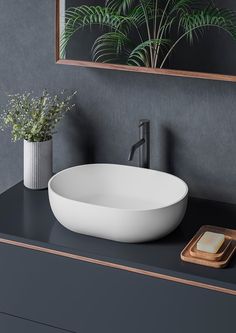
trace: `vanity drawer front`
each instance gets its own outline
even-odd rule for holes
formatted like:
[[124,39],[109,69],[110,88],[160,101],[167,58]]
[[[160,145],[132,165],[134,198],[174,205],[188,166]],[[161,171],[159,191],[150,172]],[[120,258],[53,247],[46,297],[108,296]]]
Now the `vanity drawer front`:
[[236,304],[236,297],[212,291],[184,285],[105,267],[43,253],[28,250],[8,245],[0,244],[0,265],[1,269],[0,282],[0,311],[23,317],[74,332],[83,333],[159,333],[179,333],[199,333],[204,325],[205,331],[220,333],[224,331],[226,322],[228,329],[233,328]]
[[68,331],[61,330],[61,329],[48,326],[41,323],[37,323],[21,318],[17,317],[7,314],[0,313],[0,332],[7,333],[67,333]]

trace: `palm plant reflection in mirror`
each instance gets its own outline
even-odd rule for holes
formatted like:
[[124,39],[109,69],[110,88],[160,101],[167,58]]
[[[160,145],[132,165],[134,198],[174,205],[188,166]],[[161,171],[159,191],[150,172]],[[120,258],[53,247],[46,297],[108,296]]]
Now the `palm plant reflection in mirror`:
[[[91,60],[95,62],[112,63],[120,63],[128,65],[156,68],[163,68],[168,58],[174,49],[183,39],[187,39],[191,43],[198,39],[210,28],[217,28],[227,33],[236,41],[236,12],[225,8],[218,8],[213,1],[177,0],[106,0],[104,6],[81,5],[77,7],[68,8],[65,13],[65,26],[61,36],[60,47],[62,59],[65,56],[66,48],[72,37],[77,32],[87,27],[99,26],[101,30],[102,34],[95,40],[91,50]],[[135,42],[132,37],[135,33],[136,37]]]

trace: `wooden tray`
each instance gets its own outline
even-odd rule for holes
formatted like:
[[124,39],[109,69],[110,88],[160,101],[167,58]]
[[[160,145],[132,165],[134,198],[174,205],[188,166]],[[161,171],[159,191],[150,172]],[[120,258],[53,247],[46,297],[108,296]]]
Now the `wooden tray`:
[[217,253],[209,253],[201,251],[197,249],[197,243],[202,236],[204,234],[201,234],[195,241],[192,246],[191,246],[189,251],[190,251],[191,256],[208,260],[217,261],[221,260],[223,256],[229,248],[232,241],[232,238],[226,235],[225,236],[225,240],[221,247],[220,248]]
[[[236,230],[224,228],[222,227],[218,227],[207,225],[203,226],[199,229],[199,230],[186,246],[181,253],[181,258],[183,261],[202,265],[215,268],[222,268],[227,266],[236,249]],[[225,234],[226,238],[231,238],[231,240],[230,244],[227,249],[219,260],[210,260],[200,257],[196,257],[191,255],[190,250],[194,245],[201,235],[207,231],[208,231]]]

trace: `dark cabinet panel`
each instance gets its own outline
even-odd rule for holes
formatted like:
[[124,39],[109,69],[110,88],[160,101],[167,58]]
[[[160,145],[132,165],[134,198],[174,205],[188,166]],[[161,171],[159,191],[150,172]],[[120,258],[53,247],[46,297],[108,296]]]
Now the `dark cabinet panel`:
[[60,328],[50,327],[46,325],[40,323],[36,323],[22,318],[17,317],[7,314],[0,313],[0,332],[7,333],[67,333],[68,331],[61,330]]
[[80,333],[153,333],[157,332],[164,333],[198,333],[203,330],[218,333],[224,332],[226,323],[228,330],[234,328],[234,316],[236,305],[236,297],[211,291],[170,282],[136,274],[42,253],[36,252],[1,244],[0,249],[0,265],[1,269],[0,282],[0,311],[5,312]]

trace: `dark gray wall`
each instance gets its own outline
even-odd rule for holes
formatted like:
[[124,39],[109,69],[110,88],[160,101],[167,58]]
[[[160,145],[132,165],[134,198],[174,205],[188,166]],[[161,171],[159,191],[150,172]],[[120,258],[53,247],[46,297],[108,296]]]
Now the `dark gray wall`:
[[[191,195],[236,203],[236,133],[235,129],[236,119],[236,83],[231,83],[193,79],[187,79],[154,75],[102,70],[56,65],[54,58],[54,30],[55,0],[0,0],[0,104],[4,105],[6,101],[5,92],[15,92],[27,90],[33,90],[37,93],[46,87],[51,91],[57,91],[64,88],[79,90],[77,101],[79,110],[65,119],[54,139],[54,171],[76,164],[88,162],[109,162],[127,164],[127,157],[130,145],[138,138],[137,126],[139,118],[145,117],[151,120],[152,139],[151,137],[152,168],[171,172],[183,178],[189,184]],[[6,133],[0,133],[0,192],[22,179],[22,143],[10,143],[10,136]]]

